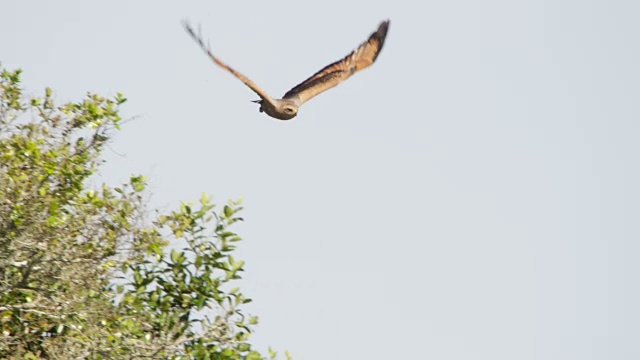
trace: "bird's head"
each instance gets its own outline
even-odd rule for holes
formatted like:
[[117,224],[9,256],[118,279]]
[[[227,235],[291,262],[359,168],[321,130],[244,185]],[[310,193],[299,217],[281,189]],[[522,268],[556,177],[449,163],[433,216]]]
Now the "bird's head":
[[281,120],[288,120],[293,118],[297,115],[298,111],[298,106],[295,102],[290,99],[281,99],[276,101],[276,108],[277,116],[273,116]]
[[290,119],[296,116],[297,114],[298,108],[294,106],[290,105],[284,105],[282,108],[282,112],[283,112],[285,116],[291,116],[286,119]]

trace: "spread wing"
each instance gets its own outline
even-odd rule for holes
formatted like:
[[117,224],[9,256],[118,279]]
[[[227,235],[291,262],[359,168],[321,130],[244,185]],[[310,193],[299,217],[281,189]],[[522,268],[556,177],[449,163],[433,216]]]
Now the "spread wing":
[[366,41],[344,58],[329,65],[319,71],[287,92],[282,98],[295,100],[299,106],[319,94],[331,88],[336,86],[347,79],[355,73],[370,66],[375,61],[383,47],[389,26],[389,19],[381,23],[376,31]]
[[182,21],[183,26],[188,33],[199,45],[217,65],[224,69],[228,71],[240,80],[258,95],[261,99],[270,103],[273,105],[275,104],[274,100],[263,90],[259,87],[252,81],[242,74],[224,63],[218,58],[212,54],[209,46],[205,46],[204,42],[200,34],[196,34],[192,27],[186,21]]

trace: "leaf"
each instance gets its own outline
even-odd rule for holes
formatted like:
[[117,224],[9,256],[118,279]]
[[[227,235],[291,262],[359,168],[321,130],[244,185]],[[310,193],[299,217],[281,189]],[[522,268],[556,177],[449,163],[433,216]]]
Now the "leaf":
[[[10,290],[0,293],[0,333],[1,341],[19,350],[14,354],[0,349],[0,357],[33,358],[178,358],[263,359],[259,352],[253,351],[247,340],[258,317],[244,317],[240,308],[250,301],[230,280],[239,278],[245,262],[234,258],[235,244],[241,237],[226,228],[240,219],[241,201],[230,201],[215,212],[212,197],[202,192],[199,204],[185,201],[175,211],[158,213],[153,222],[147,222],[147,181],[143,175],[132,174],[122,186],[99,185],[104,151],[122,119],[119,108],[127,99],[120,93],[110,98],[90,93],[78,100],[56,105],[54,89],[44,88],[44,97],[23,97],[19,70],[8,71],[0,66],[0,203],[7,211],[0,211],[0,241],[8,244],[0,251],[9,264],[23,259],[34,266],[6,266],[2,286]],[[179,149],[184,157],[194,156],[187,149]],[[38,311],[16,311],[12,309],[33,309]]]
[[170,257],[172,262],[174,263],[178,263],[181,256],[181,253],[174,249],[172,249]]
[[231,218],[233,215],[233,210],[230,206],[226,205],[224,207],[224,214],[226,218]]
[[241,269],[244,265],[245,262],[242,260],[240,260],[233,264],[233,270],[241,270]]

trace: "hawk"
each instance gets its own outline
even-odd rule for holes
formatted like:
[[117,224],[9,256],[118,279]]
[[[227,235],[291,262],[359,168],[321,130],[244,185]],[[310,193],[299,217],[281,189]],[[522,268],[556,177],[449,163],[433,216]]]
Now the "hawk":
[[183,20],[183,25],[186,31],[217,65],[228,71],[240,80],[258,95],[261,99],[253,102],[260,104],[259,111],[279,120],[290,120],[296,116],[300,106],[322,92],[334,87],[346,80],[355,73],[368,67],[374,63],[383,47],[388,30],[390,21],[386,20],[380,23],[377,30],[364,42],[349,54],[343,58],[325,67],[304,81],[285,93],[282,99],[274,99],[247,77],[224,63],[212,53],[209,47],[205,45],[200,33],[196,34],[191,25]]

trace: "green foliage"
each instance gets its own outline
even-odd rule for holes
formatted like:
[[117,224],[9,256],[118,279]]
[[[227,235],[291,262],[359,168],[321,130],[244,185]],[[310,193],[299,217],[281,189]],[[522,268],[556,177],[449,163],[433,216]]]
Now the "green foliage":
[[[231,284],[240,277],[245,262],[234,258],[232,254],[240,237],[229,229],[239,220],[240,202],[230,201],[217,212],[208,196],[204,194],[197,205],[182,203],[177,210],[147,221],[144,203],[145,177],[133,176],[123,186],[89,189],[87,183],[102,162],[100,155],[112,131],[120,126],[119,108],[126,100],[121,94],[109,99],[91,93],[78,103],[54,104],[53,90],[46,88],[44,96],[24,100],[20,86],[20,70],[11,71],[0,69],[0,274],[0,358],[62,358],[263,359],[262,355],[252,349],[247,341],[258,318],[244,315],[240,306],[251,301]],[[167,249],[170,244],[183,244],[182,248]]]

